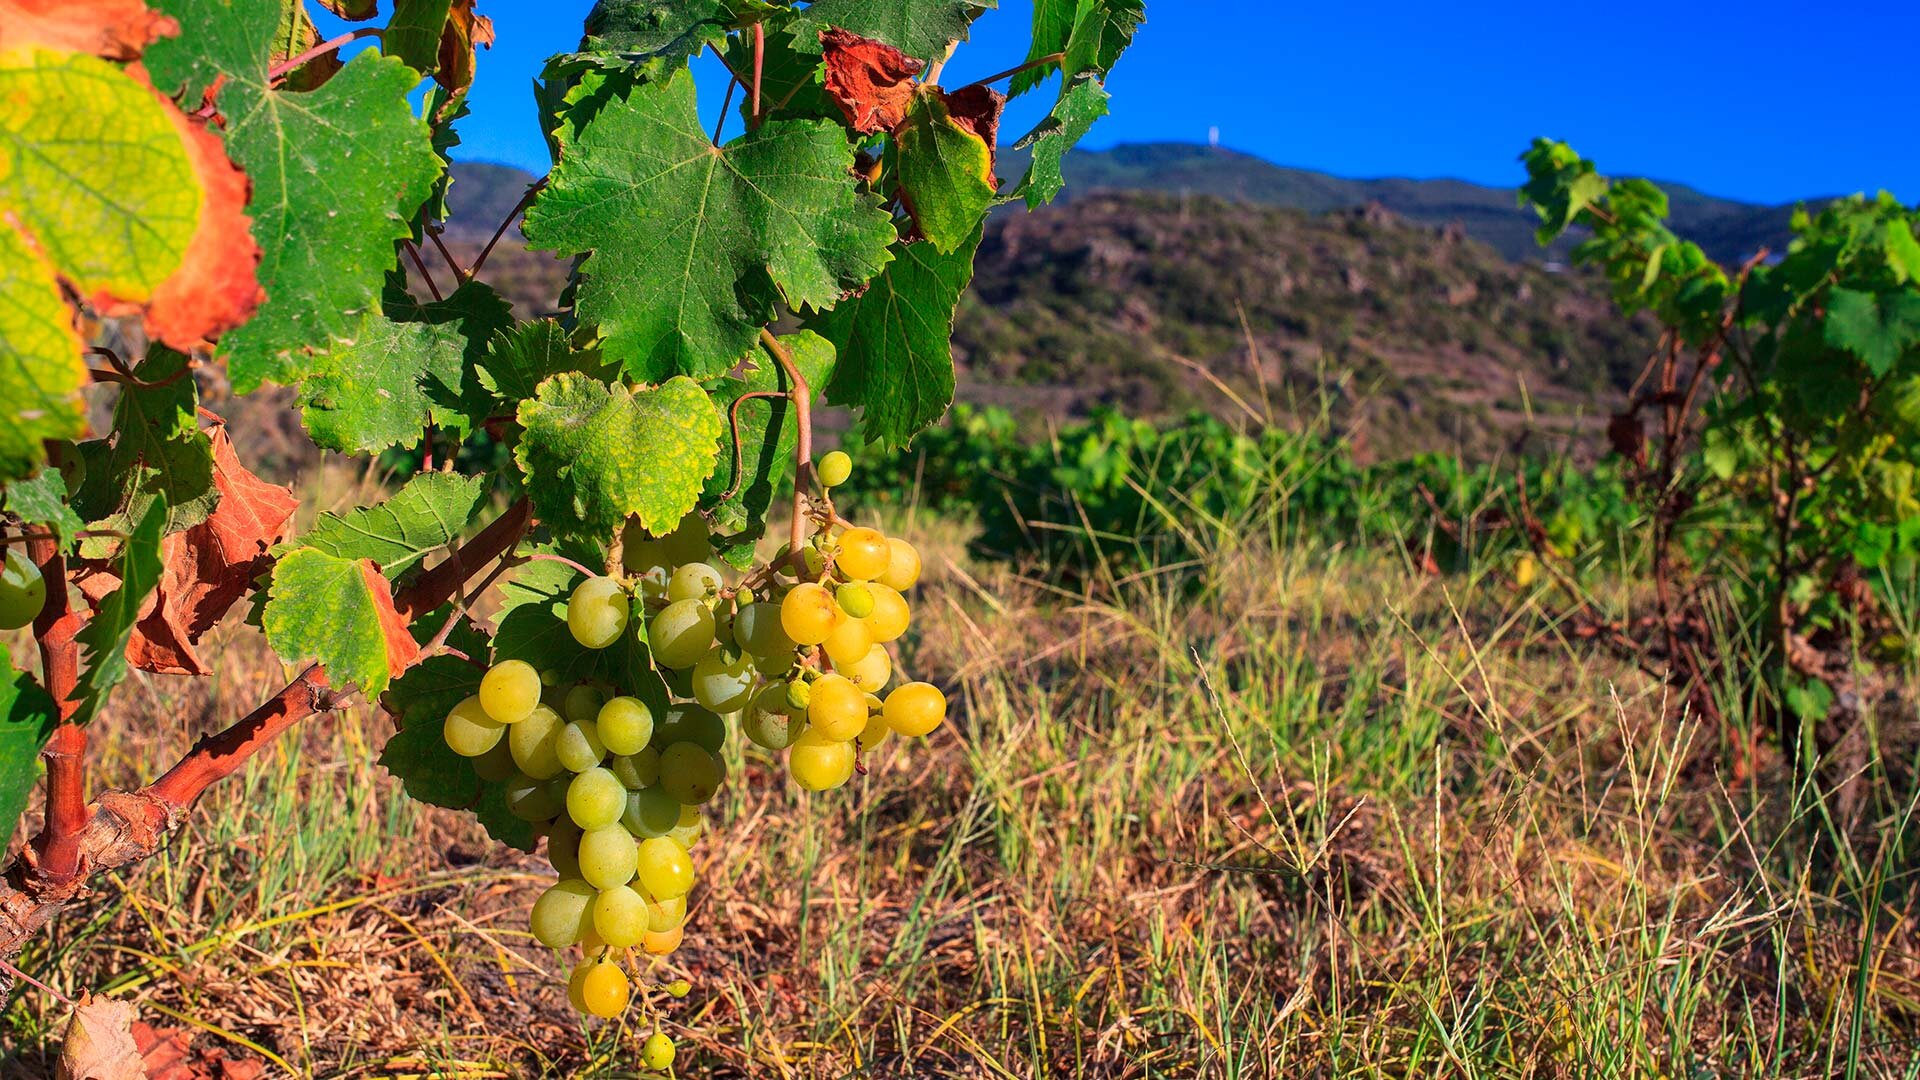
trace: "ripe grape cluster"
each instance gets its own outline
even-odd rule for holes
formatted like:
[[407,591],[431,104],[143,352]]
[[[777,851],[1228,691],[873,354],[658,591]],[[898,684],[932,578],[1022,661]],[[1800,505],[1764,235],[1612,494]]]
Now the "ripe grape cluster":
[[[680,945],[696,871],[691,854],[705,827],[701,810],[729,780],[724,751],[734,728],[765,751],[784,753],[787,771],[800,788],[819,792],[844,785],[862,765],[862,757],[895,736],[924,737],[944,721],[947,700],[931,683],[898,681],[888,646],[907,630],[911,614],[903,595],[921,576],[921,557],[906,541],[841,521],[823,500],[797,560],[789,549],[732,583],[716,557],[705,520],[696,511],[663,537],[630,528],[622,543],[620,576],[591,576],[572,589],[564,616],[572,638],[585,650],[605,650],[644,626],[644,641],[670,696],[650,706],[639,688],[602,681],[569,682],[520,658],[496,656],[475,693],[443,718],[444,739],[485,781],[503,784],[509,812],[542,828],[558,879],[533,905],[531,931],[547,947],[582,951],[568,984],[573,1007],[600,1018],[621,1014],[634,994],[627,959],[668,955]],[[656,1031],[641,1051],[650,1068],[664,1068],[674,1055],[671,1039]],[[827,488],[846,481],[851,463],[837,451],[823,458],[817,474]],[[678,980],[665,988],[677,997],[688,989]]]

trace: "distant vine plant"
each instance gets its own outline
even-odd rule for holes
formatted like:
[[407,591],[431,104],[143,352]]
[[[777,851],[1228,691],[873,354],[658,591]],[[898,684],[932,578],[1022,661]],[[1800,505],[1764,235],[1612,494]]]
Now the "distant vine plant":
[[[559,317],[523,318],[477,276],[494,245],[463,266],[441,241],[455,128],[492,26],[468,0],[394,0],[385,23],[323,41],[301,0],[0,0],[0,626],[31,626],[38,672],[0,663],[0,815],[12,828],[44,774],[45,818],[0,885],[0,957],[12,955],[95,875],[146,859],[184,822],[199,795],[293,725],[359,698],[383,705],[398,725],[380,760],[418,800],[472,811],[498,841],[532,851],[543,838],[560,879],[533,909],[540,941],[581,951],[569,987],[576,1006],[600,1017],[657,1009],[643,974],[679,942],[704,802],[727,780],[720,750],[737,732],[779,755],[802,788],[838,787],[888,738],[926,735],[946,714],[939,688],[898,678],[888,644],[906,630],[919,559],[910,546],[841,518],[830,496],[852,467],[838,451],[814,462],[811,411],[817,397],[854,409],[864,442],[900,447],[946,412],[954,393],[951,324],[988,213],[1006,200],[1043,205],[1061,190],[1063,155],[1107,109],[1106,75],[1145,17],[1140,0],[1038,0],[1027,62],[947,90],[939,80],[989,0],[601,0],[576,51],[550,59],[535,92],[554,166],[513,209],[532,247],[575,260]],[[208,631],[243,612],[298,677],[137,791],[89,790],[87,730],[130,670],[204,677]],[[428,466],[377,504],[322,513],[295,535],[296,498],[250,471],[221,418],[200,406],[200,382],[221,372],[239,395],[285,385],[317,446],[351,456],[418,447]],[[1020,141],[1031,164],[1013,185],[995,175],[1004,93],[1034,92],[1059,75],[1051,112]],[[511,497],[497,510],[493,480],[447,467],[479,433],[511,445]],[[690,61],[711,50],[730,77],[718,130],[702,126]],[[785,549],[755,565],[770,516],[790,519]],[[89,429],[90,385],[113,390],[111,427]],[[349,22],[378,18],[375,0],[320,0]],[[486,625],[470,614],[479,594],[498,587],[498,614]],[[674,1051],[657,1031],[642,1056],[658,1069]],[[427,266],[436,253],[452,277],[442,293]],[[411,295],[403,264],[433,297]]]

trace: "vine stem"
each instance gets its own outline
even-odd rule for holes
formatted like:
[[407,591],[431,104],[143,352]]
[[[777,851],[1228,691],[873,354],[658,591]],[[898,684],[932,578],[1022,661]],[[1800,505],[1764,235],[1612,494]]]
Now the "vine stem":
[[78,683],[78,647],[76,639],[86,617],[71,606],[65,557],[53,539],[29,540],[28,552],[49,587],[47,601],[32,625],[42,660],[43,685],[55,703],[58,724],[42,751],[46,772],[46,815],[41,831],[34,841],[40,872],[55,882],[70,882],[78,873],[78,839],[86,820],[85,758],[88,742],[86,729],[71,720],[79,705],[72,698]]
[[974,81],[955,89],[952,93],[957,93],[964,90],[987,85],[1022,73],[1035,68],[1057,63],[1064,59],[1064,52],[1057,52],[1031,60],[1006,70]]
[[[78,859],[73,874],[53,876],[48,854],[16,861],[0,884],[0,958],[10,956],[62,908],[82,894],[90,875],[135,863],[153,855],[208,786],[238,771],[252,755],[302,719],[340,708],[350,696],[331,687],[323,667],[311,664],[278,693],[229,727],[201,739],[178,763],[147,787],[133,791],[106,791],[82,807],[82,823],[70,840]],[[395,609],[410,621],[455,597],[475,569],[513,550],[532,522],[530,509],[522,499],[396,596]],[[50,655],[49,636],[36,625],[44,656]],[[49,805],[54,807],[54,772],[49,761]],[[61,672],[48,688],[70,677]],[[70,611],[60,618],[78,620]]]
[[485,263],[507,229],[518,216],[529,207],[538,194],[548,185],[549,177],[542,177],[528,186],[521,198],[509,212],[496,229],[471,266],[464,273],[464,279],[471,282]]
[[402,245],[420,274],[430,293],[437,302],[444,298],[427,268],[416,245],[410,240],[403,240]]
[[788,397],[788,393],[773,391],[754,391],[742,394],[729,406],[729,423],[733,446],[732,481],[725,493],[720,496],[717,502],[726,503],[738,493],[743,481],[742,447],[740,442],[738,413],[741,405],[746,401],[760,399],[784,399]]
[[752,127],[757,128],[762,120],[762,94],[765,48],[765,32],[764,23],[756,22],[753,26],[753,62],[751,92],[751,107]]
[[315,58],[334,51],[358,39],[383,34],[383,28],[361,28],[325,41],[270,68],[267,77],[270,83],[283,77]]
[[589,577],[595,577],[604,576],[602,572],[593,570],[576,561],[561,555],[544,552],[535,552],[524,556],[522,561],[529,562],[547,561],[561,564],[569,567]]
[[781,366],[791,384],[788,393],[795,406],[797,432],[789,555],[797,580],[805,580],[807,566],[802,549],[805,532],[805,508],[806,494],[812,479],[811,390],[798,369],[789,350],[765,327],[760,330],[761,343]]

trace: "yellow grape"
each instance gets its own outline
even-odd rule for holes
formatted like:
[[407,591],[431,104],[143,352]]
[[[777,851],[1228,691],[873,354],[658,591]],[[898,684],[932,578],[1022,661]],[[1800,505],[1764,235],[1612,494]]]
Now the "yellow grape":
[[841,576],[848,579],[866,581],[880,579],[889,568],[891,556],[886,537],[876,529],[857,527],[846,530],[840,537],[835,565]]
[[583,878],[599,890],[626,884],[634,877],[639,852],[634,837],[620,823],[584,831],[581,841],[578,860]]
[[945,717],[947,704],[945,697],[938,688],[924,682],[912,682],[898,687],[887,696],[884,706],[884,713],[890,727],[897,733],[907,737],[922,737],[940,726]]
[[801,735],[789,751],[788,770],[797,784],[808,791],[822,791],[842,786],[853,774],[857,756],[856,748],[851,742],[831,740],[810,729]]
[[631,983],[625,972],[618,964],[607,961],[599,961],[587,972],[581,985],[580,997],[588,1012],[603,1019],[619,1015],[626,1007],[631,995]]
[[670,533],[661,540],[663,551],[674,565],[704,561],[712,555],[709,526],[703,516],[695,511],[687,514]]
[[537,940],[551,948],[564,948],[580,942],[592,922],[591,911],[596,899],[596,891],[586,880],[566,879],[557,882],[542,893],[533,907],[530,917],[530,927]]
[[869,714],[866,725],[857,737],[859,747],[863,750],[870,750],[884,743],[893,733],[882,712],[874,711]]
[[639,844],[637,871],[641,887],[651,896],[662,899],[686,896],[694,882],[694,868],[688,851],[674,840],[667,837],[645,839]]
[[508,742],[514,760],[522,772],[533,778],[544,780],[558,775],[563,770],[557,754],[557,739],[565,724],[560,715],[549,706],[542,704],[531,711],[528,717],[506,729]]
[[671,603],[654,616],[649,628],[648,640],[654,659],[668,668],[681,669],[690,667],[705,655],[714,642],[716,626],[712,610],[704,602],[689,599]]
[[612,772],[603,768],[591,767],[574,776],[569,785],[566,800],[568,817],[584,831],[611,826],[620,820],[627,803],[627,790]]
[[865,692],[876,692],[885,686],[892,673],[892,660],[884,646],[875,644],[856,664],[840,666],[841,672],[860,689]]
[[647,932],[656,933],[665,933],[680,927],[685,921],[687,910],[687,898],[682,896],[660,901],[650,897],[645,898],[647,918]]
[[603,649],[617,640],[625,629],[629,618],[630,598],[618,582],[606,577],[592,577],[575,588],[570,596],[567,613],[568,626],[575,640],[584,647],[591,649]]
[[676,1054],[676,1048],[672,1038],[661,1032],[653,1032],[643,1043],[641,1054],[642,1063],[646,1068],[655,1072],[665,1072],[672,1067]]
[[886,540],[889,551],[889,560],[886,569],[875,577],[877,581],[897,591],[904,592],[916,584],[922,572],[922,563],[919,553],[910,543],[897,537],[890,537]]
[[591,916],[594,930],[606,944],[618,950],[638,945],[650,926],[650,914],[647,901],[641,894],[628,886],[623,885],[601,891],[593,902]]
[[824,587],[816,583],[804,582],[791,589],[781,602],[781,626],[787,637],[799,645],[806,646],[818,645],[826,640],[835,627],[837,609],[832,596]]
[[[844,675],[826,674],[812,682],[807,715],[811,726],[808,733],[837,742],[844,742],[857,736],[864,726],[868,715],[864,692]],[[805,742],[807,734],[795,743]]]
[[823,487],[830,488],[843,484],[851,477],[852,461],[850,456],[842,450],[835,450],[823,455],[816,467],[816,474]]
[[691,851],[705,830],[705,820],[697,806],[682,805],[679,810],[676,826],[667,833],[667,837],[680,844],[681,848]]
[[505,735],[507,728],[490,717],[483,709],[476,695],[462,701],[449,711],[443,723],[443,739],[456,754],[470,758],[478,758],[494,748]]
[[652,738],[654,721],[651,710],[636,697],[622,696],[611,699],[600,708],[596,720],[599,737],[607,750],[616,755],[633,755],[644,749]]
[[595,721],[588,719],[567,723],[556,737],[555,754],[565,771],[583,773],[596,767],[606,757],[606,749],[602,742]]
[[583,995],[583,989],[587,974],[598,961],[589,958],[576,965],[571,971],[568,982],[568,1003],[576,1012],[584,1014],[589,1012]]
[[501,724],[512,724],[523,720],[540,701],[542,686],[538,672],[526,661],[511,659],[497,663],[483,676],[477,696],[480,704],[490,718]]
[[821,645],[836,668],[843,668],[856,662],[867,655],[874,643],[871,629],[859,618],[846,618],[837,625]]
[[642,947],[648,953],[654,955],[668,955],[675,951],[681,944],[684,932],[684,926],[677,926],[672,929],[661,933],[648,932],[642,939]]
[[897,639],[906,631],[910,622],[910,611],[907,603],[900,593],[887,585],[876,582],[868,585],[873,601],[872,613],[863,618],[875,642],[889,642]]

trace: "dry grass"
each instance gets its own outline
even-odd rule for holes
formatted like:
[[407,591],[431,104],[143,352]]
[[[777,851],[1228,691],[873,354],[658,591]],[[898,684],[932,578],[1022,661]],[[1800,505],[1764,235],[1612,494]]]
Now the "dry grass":
[[[1853,821],[1834,821],[1820,788],[1781,759],[1739,785],[1720,774],[1718,734],[1665,715],[1659,690],[1637,673],[1562,640],[1537,604],[1492,581],[1422,579],[1390,560],[1324,549],[1271,552],[1216,546],[1203,591],[1148,577],[1101,599],[970,563],[944,524],[906,526],[931,554],[905,665],[950,687],[958,714],[922,746],[885,746],[868,775],[840,793],[802,797],[756,752],[742,755],[702,847],[692,931],[670,968],[696,987],[659,1013],[682,1043],[681,1076],[1082,1076],[1920,1076],[1920,976],[1909,782],[1881,783]],[[556,963],[524,930],[545,862],[492,846],[460,815],[413,805],[373,762],[389,722],[364,709],[306,728],[210,797],[162,859],[109,882],[22,961],[63,992],[100,991],[135,1000],[148,1020],[303,1077],[633,1076],[648,1018],[587,1031],[566,1011]],[[137,782],[285,679],[250,629],[234,627],[213,680],[133,682],[96,739],[108,781]],[[5,1076],[40,1077],[61,1005],[36,992],[12,1001]],[[1906,761],[1870,764],[1876,775],[1912,776]]]

